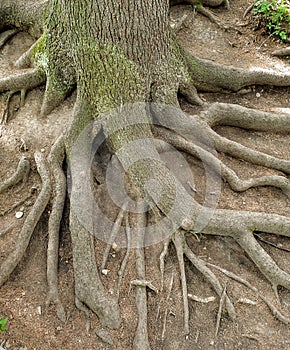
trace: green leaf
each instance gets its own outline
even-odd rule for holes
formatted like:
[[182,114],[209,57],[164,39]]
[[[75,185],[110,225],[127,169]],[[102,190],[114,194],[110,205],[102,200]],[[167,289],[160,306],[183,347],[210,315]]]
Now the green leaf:
[[7,328],[7,324],[8,318],[4,318],[0,319],[0,334],[3,330],[4,332]]

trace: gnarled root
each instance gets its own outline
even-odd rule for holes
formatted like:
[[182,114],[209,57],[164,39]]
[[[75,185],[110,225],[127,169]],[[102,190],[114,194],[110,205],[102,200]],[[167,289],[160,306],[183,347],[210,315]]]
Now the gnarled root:
[[44,157],[41,153],[35,153],[35,159],[38,171],[40,175],[42,182],[42,188],[38,197],[33,207],[27,217],[23,225],[17,241],[17,245],[15,248],[4,261],[1,266],[0,271],[0,287],[7,280],[22,258],[27,248],[35,228],[41,216],[47,205],[50,198],[51,192],[50,172],[49,171],[48,165]]

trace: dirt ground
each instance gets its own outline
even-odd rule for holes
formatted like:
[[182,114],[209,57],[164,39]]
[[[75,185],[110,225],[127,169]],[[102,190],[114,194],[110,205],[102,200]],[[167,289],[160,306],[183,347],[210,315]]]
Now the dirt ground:
[[[121,292],[120,303],[122,318],[121,329],[109,332],[115,345],[108,345],[95,333],[103,330],[94,314],[89,314],[90,330],[87,315],[75,308],[71,245],[67,221],[68,213],[65,209],[61,235],[59,270],[59,282],[61,297],[68,315],[67,322],[61,323],[56,317],[54,307],[45,308],[47,288],[46,274],[47,221],[50,207],[46,211],[37,227],[24,258],[5,285],[0,290],[0,317],[8,317],[8,329],[0,335],[0,343],[6,350],[91,349],[131,349],[137,321],[134,289],[129,283],[135,278],[134,265],[134,253],[132,252]],[[290,349],[290,327],[275,319],[264,302],[251,290],[214,270],[226,289],[236,308],[238,318],[233,322],[223,313],[219,333],[215,337],[215,330],[219,301],[209,283],[186,261],[188,292],[201,298],[215,297],[214,301],[207,303],[190,301],[190,337],[183,336],[183,309],[177,258],[174,249],[170,246],[170,253],[166,260],[165,273],[165,292],[157,294],[148,290],[148,318],[150,343],[153,349],[173,350],[206,349],[228,350],[237,349]],[[272,50],[286,45],[262,35],[262,31],[254,31],[249,16],[244,19],[242,14],[252,1],[246,0],[230,1],[231,11],[221,7],[213,10],[230,28],[226,32],[200,14],[195,14],[178,33],[184,45],[195,55],[222,63],[243,67],[253,68],[257,67],[283,70],[290,69],[287,58],[281,59],[271,57]],[[51,145],[57,137],[71,114],[75,98],[75,93],[45,119],[39,116],[44,86],[27,93],[25,106],[20,108],[20,97],[16,94],[10,106],[11,118],[9,124],[0,126],[0,179],[4,179],[13,173],[22,154],[32,160],[36,149],[48,155]],[[194,252],[205,260],[234,272],[251,282],[263,295],[277,305],[274,293],[270,285],[236,243],[230,239],[204,236],[190,238],[189,243]],[[13,248],[22,224],[34,201],[41,184],[34,165],[26,186],[12,188],[0,196],[0,232],[9,225],[16,225],[10,232],[0,239],[0,263]],[[219,208],[262,211],[290,216],[289,202],[280,190],[266,187],[254,189],[238,194],[230,190],[227,184],[223,184]],[[200,94],[208,102],[230,102],[269,111],[290,108],[290,94],[288,88],[252,86],[243,94]],[[231,127],[218,127],[218,131],[221,135],[251,147],[279,157],[290,159],[290,135],[253,132]],[[27,33],[18,33],[0,52],[0,77],[4,76],[13,71],[13,62],[34,43]],[[265,249],[283,269],[289,272],[290,240],[272,235],[262,235],[262,238],[285,250],[260,242]],[[266,174],[278,174],[278,172],[237,160],[222,154],[221,159],[233,168],[241,178]],[[160,287],[160,276],[157,257],[153,254],[162,251],[161,245],[146,248],[148,263],[147,276],[153,284]],[[101,277],[109,292],[114,293],[112,286],[117,277],[117,269],[124,254],[123,249],[110,254],[108,265],[109,274]],[[280,288],[279,293],[281,301],[280,310],[289,315],[290,293]],[[176,19],[191,11],[191,6],[180,6],[172,9],[172,17]],[[196,184],[202,184],[203,169],[192,162],[192,167]],[[191,114],[198,113],[198,109],[181,101],[183,109]],[[0,95],[0,114],[4,109],[5,95]],[[99,241],[96,258],[101,258],[100,252],[105,246]],[[27,197],[26,201],[7,212],[14,204]],[[173,277],[172,293],[167,297],[168,287]],[[19,220],[14,216],[19,210],[25,214]],[[167,321],[164,336],[162,340],[164,317]]]

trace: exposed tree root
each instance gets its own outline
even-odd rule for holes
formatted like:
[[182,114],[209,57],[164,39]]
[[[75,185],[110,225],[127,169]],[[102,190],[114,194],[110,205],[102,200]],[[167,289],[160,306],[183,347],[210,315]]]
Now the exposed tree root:
[[17,29],[11,29],[9,30],[8,30],[2,34],[0,42],[0,51],[8,41],[20,31]]
[[290,289],[290,275],[284,271],[280,269],[271,257],[265,251],[258,243],[251,232],[245,231],[247,232],[240,232],[240,234],[235,234],[235,239],[239,244],[246,252],[254,262],[255,264],[270,282],[277,296],[277,286],[283,286],[288,289]]
[[[201,259],[196,256],[189,247],[185,241],[185,245],[184,252],[186,256],[191,262],[196,269],[207,279],[214,289],[219,296],[221,299],[221,297],[223,293],[223,288],[217,278],[208,267],[207,267],[205,262]],[[235,309],[231,301],[227,295],[226,296],[226,301],[225,299],[227,311],[230,317],[230,318],[234,320],[236,318],[236,314]]]
[[[164,342],[165,338],[166,330],[166,326],[168,313],[169,313],[168,309],[167,307],[164,313],[163,324],[161,338],[162,343]],[[170,298],[173,286],[174,278],[175,274],[173,270],[169,284],[166,301],[168,304],[168,302]],[[158,307],[158,310],[156,320],[159,318],[160,307]]]
[[221,272],[227,276],[242,284],[243,284],[254,292],[258,292],[257,291],[256,287],[252,286],[248,281],[229,271],[216,265],[210,263],[206,263],[206,265],[213,267]]
[[227,276],[240,283],[244,285],[254,292],[264,301],[271,311],[274,317],[275,317],[283,323],[285,324],[289,324],[290,323],[290,319],[282,314],[272,303],[259,292],[258,291],[256,287],[255,287],[246,280],[235,274],[234,273],[227,270],[216,265],[209,263],[206,265],[211,266],[218,270]]
[[288,47],[280,49],[278,49],[272,52],[272,55],[275,56],[281,57],[284,56],[289,56],[290,54],[290,48],[288,45]]
[[125,218],[126,226],[126,230],[127,242],[126,253],[122,262],[120,268],[118,272],[118,278],[117,293],[119,299],[120,290],[122,282],[122,281],[125,271],[130,255],[131,247],[132,236],[131,238],[131,230],[129,226],[128,214],[127,216],[126,214],[126,220]]
[[45,75],[37,69],[33,68],[34,69],[27,69],[19,73],[16,73],[7,77],[1,78],[0,81],[0,92],[10,91],[14,91],[29,90],[34,88],[37,87],[45,82]]
[[20,107],[24,106],[26,92],[40,85],[45,82],[45,74],[41,72],[37,69],[33,68],[34,69],[28,69],[20,73],[17,73],[0,79],[0,93],[3,92],[8,91],[8,97],[6,102],[6,106],[4,110],[1,123],[7,124],[9,117],[9,107],[12,97],[20,90],[21,96]]
[[5,230],[0,231],[0,238],[4,237],[5,235],[14,229],[17,225],[14,223],[10,225],[4,229]]
[[224,29],[228,29],[228,27],[224,24],[223,24],[221,20],[210,11],[205,8],[204,6],[200,5],[198,6],[196,6],[196,10],[203,15],[208,18],[211,22]]
[[[7,124],[10,117],[9,108],[10,110],[10,105],[12,98],[18,91],[12,91],[8,93],[7,101],[6,102],[6,106],[3,112],[1,123],[3,124]],[[23,107],[25,102],[26,89],[22,89],[20,92],[20,107]]]
[[286,86],[290,86],[290,72],[288,71],[280,72],[267,69],[259,69],[255,68],[245,69],[226,66],[207,60],[187,55],[188,67],[192,78],[198,91],[216,92],[231,91],[237,92],[244,87],[252,85],[263,85]]
[[290,249],[286,248],[283,247],[273,243],[261,237],[261,235],[257,233],[254,233],[254,236],[260,241],[266,244],[276,248],[277,249],[288,252],[290,252]]
[[[148,335],[147,324],[147,299],[146,284],[143,286],[139,285],[136,289],[136,303],[138,315],[138,323],[134,339],[133,345],[133,349],[136,350],[142,349],[146,350],[150,350]],[[145,263],[144,248],[144,229],[146,226],[146,216],[142,213],[137,216],[135,228],[137,228],[137,240],[138,244],[135,251],[136,259],[136,267],[137,279],[142,281],[146,281]]]
[[163,251],[161,253],[159,258],[160,262],[160,266],[161,280],[161,292],[163,291],[164,283],[164,275],[165,257],[167,256],[168,252],[168,248],[170,243],[170,239],[167,239],[164,243]]
[[105,269],[108,259],[110,251],[111,248],[116,239],[117,236],[124,216],[124,212],[126,209],[127,205],[125,203],[119,212],[115,222],[112,229],[111,234],[108,240],[105,251],[104,252],[101,267],[101,272],[104,268]]
[[8,188],[17,184],[21,181],[25,182],[27,179],[30,169],[30,163],[26,156],[22,156],[18,164],[17,168],[13,175],[0,184],[0,193],[4,192]]
[[102,283],[99,275],[95,257],[93,237],[80,223],[75,213],[73,208],[71,208],[70,215],[70,224],[74,259],[73,259],[75,278],[75,294],[79,301],[80,301],[89,307],[99,317],[100,321],[103,325],[114,329],[119,327],[120,323],[119,307],[115,297],[109,297]]
[[50,199],[51,191],[50,175],[47,162],[45,161],[44,156],[40,153],[35,153],[35,159],[38,171],[41,177],[42,183],[42,188],[38,197],[33,207],[29,213],[23,225],[17,241],[17,245],[4,261],[1,266],[0,271],[0,287],[7,280],[24,255],[32,235],[37,224]]
[[[73,252],[76,306],[88,314],[88,308],[95,312],[103,325],[114,329],[120,327],[120,319],[118,302],[121,285],[130,254],[130,249],[137,241],[136,256],[136,279],[130,283],[136,287],[136,304],[138,315],[138,323],[134,340],[134,349],[150,350],[147,323],[147,287],[158,293],[157,288],[146,278],[144,248],[144,229],[147,223],[145,213],[133,216],[134,236],[129,225],[128,215],[124,217],[126,204],[120,211],[112,230],[100,267],[102,271],[106,266],[110,250],[117,236],[122,221],[126,221],[127,249],[118,273],[117,296],[111,297],[102,283],[95,254],[94,237],[82,225],[72,205],[70,212],[70,224]],[[0,285],[5,282],[24,254],[34,229],[50,198],[51,192],[50,175],[53,179],[54,198],[48,226],[49,233],[47,255],[48,304],[55,303],[58,316],[63,321],[67,318],[59,297],[57,273],[60,224],[66,195],[66,181],[62,166],[65,155],[69,152],[81,129],[90,119],[98,102],[83,99],[80,105],[76,104],[72,122],[64,137],[59,139],[52,150],[47,165],[42,155],[36,154],[35,158],[43,185],[38,197],[22,228],[16,248],[3,263],[0,270]],[[220,136],[212,128],[218,125],[229,125],[253,130],[285,132],[290,132],[290,120],[288,115],[275,115],[233,105],[213,104],[198,117],[194,117],[196,122],[193,128],[191,117],[182,122],[184,130],[198,128],[194,135],[203,131],[206,139],[211,138],[217,150],[247,161],[279,170],[290,175],[290,161],[271,156],[262,152],[256,151]],[[253,233],[258,232],[268,232],[290,237],[290,218],[269,214],[221,210],[216,209],[207,225],[197,232],[213,235],[230,236],[240,245],[272,285],[277,296],[277,286],[281,285],[290,290],[290,275],[278,267],[276,263],[257,242]],[[290,85],[290,71],[276,72],[268,70],[247,70],[224,66],[213,62],[185,55],[183,60],[188,68],[192,81],[180,84],[179,91],[190,102],[208,107],[198,96],[197,91],[238,91],[245,86],[256,84],[283,86]],[[179,266],[183,300],[185,335],[189,334],[189,306],[184,257],[207,279],[220,298],[220,302],[216,326],[216,336],[219,330],[224,304],[231,319],[236,319],[235,309],[227,293],[216,276],[208,266],[214,267],[257,293],[257,289],[246,281],[225,270],[206,263],[194,254],[186,241],[185,232],[180,229],[164,243],[164,248],[160,256],[161,290],[164,290],[164,266],[169,244],[172,239],[175,246]],[[164,198],[155,200],[154,194],[148,193],[149,201],[155,202],[157,210],[185,230],[195,229],[194,224],[201,206],[178,184],[175,193],[173,188],[176,183],[164,169],[159,166],[158,153],[154,147],[154,157],[150,158],[149,171],[144,175],[137,165],[128,176],[137,177],[136,182],[146,182],[152,173],[164,184]],[[290,181],[284,176],[264,176],[254,179],[242,180],[212,152],[208,151],[206,140],[198,139],[197,145],[164,128],[154,127],[153,133],[175,147],[200,159],[217,172],[236,191],[244,191],[253,186],[274,186],[279,188],[290,198]],[[23,103],[26,90],[34,88],[45,81],[45,75],[36,69],[30,69],[0,80],[0,92],[10,91],[6,111],[8,112],[10,99],[16,91],[21,90]],[[46,90],[41,112],[45,116],[62,102],[73,87],[74,77],[66,84],[63,79],[56,80],[52,73],[47,79]],[[136,135],[121,131],[116,140],[110,133],[115,126],[102,125],[105,136],[109,136],[112,148],[120,149],[128,141],[135,140]],[[15,174],[0,186],[0,192],[17,183],[27,175],[29,168],[25,160],[21,160]],[[29,67],[32,62],[32,56],[37,42],[16,63],[17,67]],[[278,319],[287,324],[289,320],[263,296],[259,295]],[[179,199],[176,217],[171,218],[168,212],[174,196]],[[167,307],[164,313],[161,340],[165,339],[167,319],[169,311]],[[196,6],[198,10],[220,25],[216,17],[201,6]],[[216,6],[223,4],[224,0],[204,0],[203,5]],[[92,96],[89,86],[78,93],[79,102],[85,95]],[[179,207],[180,202],[193,205],[189,214]],[[151,137],[150,129],[140,128],[138,136]],[[174,276],[173,273],[168,288],[167,303],[172,292]],[[177,100],[174,89],[174,97],[169,97],[177,106]],[[9,231],[10,227],[0,233],[0,237]],[[100,332],[99,336],[106,341],[106,335]],[[131,155],[125,154],[123,164]],[[197,0],[186,1],[197,5]],[[116,98],[122,97],[116,90]],[[161,314],[158,308],[157,319]],[[73,75],[70,70],[68,76]]]
[[1,212],[0,211],[0,216],[5,216],[5,215],[10,213],[15,209],[23,204],[29,199],[30,199],[37,190],[35,187],[33,187],[28,195],[12,205],[12,206]]
[[189,154],[199,159],[200,159],[213,169],[218,175],[221,175],[224,180],[228,182],[231,188],[235,191],[240,192],[248,190],[249,188],[263,186],[271,186],[280,188],[287,197],[290,198],[290,182],[286,177],[275,175],[263,176],[256,178],[252,178],[245,180],[240,179],[233,170],[228,167],[216,157],[216,156],[202,148],[188,141],[180,135],[166,129],[158,127],[154,127],[153,132],[156,136],[160,136],[164,140],[176,148]]
[[222,103],[213,103],[202,113],[202,117],[211,128],[218,125],[239,127],[244,129],[258,131],[262,131],[281,132],[286,133],[290,131],[290,121],[289,114],[283,114],[279,113],[267,112],[249,108],[234,104]]
[[62,165],[64,157],[64,146],[62,137],[60,137],[52,149],[49,158],[49,163],[53,177],[54,197],[48,224],[48,236],[47,259],[47,271],[48,293],[46,304],[48,306],[53,302],[56,306],[57,315],[59,319],[64,322],[66,319],[66,314],[60,299],[58,289],[58,260],[59,238],[59,232],[66,195],[66,178],[62,169]]
[[223,291],[220,300],[218,312],[217,317],[216,325],[215,336],[217,336],[219,331],[222,314],[222,310],[226,299],[226,285],[223,289]]
[[179,266],[182,291],[183,301],[184,323],[184,331],[185,335],[189,335],[189,312],[188,297],[187,284],[185,271],[184,258],[184,237],[182,233],[182,232],[177,231],[174,236],[173,240],[176,250]]
[[209,19],[209,20],[217,25],[222,28],[227,29],[227,27],[212,13],[203,6],[204,5],[212,7],[217,7],[224,3],[226,8],[230,9],[229,1],[227,0],[206,0],[202,1],[194,0],[170,0],[170,5],[172,6],[177,5],[181,3],[186,3],[191,5],[200,13]]
[[255,0],[253,3],[248,6],[243,15],[243,17],[244,19],[253,8],[256,2]]
[[41,114],[42,116],[46,116],[49,114],[64,101],[67,97],[72,91],[73,90],[73,86],[68,86],[64,83],[60,81],[56,82],[58,83],[56,84],[49,75],[47,78],[46,89],[41,109]]
[[290,322],[290,318],[283,315],[271,302],[261,295],[260,294],[260,298],[266,303],[273,315],[275,317],[280,321],[285,324],[288,325]]
[[42,39],[42,37],[40,37],[29,49],[18,58],[14,65],[15,65],[16,68],[23,69],[31,67],[33,63],[33,55],[35,50],[39,44]]

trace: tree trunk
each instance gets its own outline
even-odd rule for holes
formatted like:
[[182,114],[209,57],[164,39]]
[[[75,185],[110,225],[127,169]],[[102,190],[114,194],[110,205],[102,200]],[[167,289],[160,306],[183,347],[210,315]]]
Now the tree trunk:
[[[76,81],[78,89],[78,95],[73,117],[65,137],[65,144],[69,158],[75,142],[86,125],[93,120],[98,120],[102,114],[125,104],[155,101],[177,104],[177,91],[181,82],[186,80],[186,75],[181,71],[182,62],[178,62],[177,55],[173,45],[175,41],[169,26],[169,1],[153,1],[129,0],[118,2],[114,0],[91,1],[73,0],[53,0],[46,30],[44,35],[45,47],[43,54],[46,58],[41,61],[48,64],[39,67],[46,71],[47,77],[46,93],[42,111],[45,115],[66,96]],[[70,225],[73,247],[75,278],[75,290],[77,298],[91,308],[105,325],[114,328],[119,327],[119,312],[116,300],[107,300],[96,266],[90,233],[83,228],[71,207]],[[113,128],[121,122],[117,118],[127,118],[126,113],[119,113],[107,123],[102,123],[103,132],[107,136],[106,141],[111,153],[115,153],[130,142],[139,138],[153,139],[148,118],[145,112],[145,106],[141,105],[140,114],[147,118],[149,124],[143,123],[115,132]],[[146,179],[145,172],[146,164],[139,164],[132,172],[132,179],[140,189]],[[119,159],[124,164],[131,154],[128,154]],[[165,195],[164,202],[168,201],[169,195]]]

